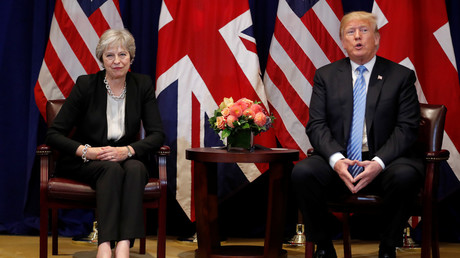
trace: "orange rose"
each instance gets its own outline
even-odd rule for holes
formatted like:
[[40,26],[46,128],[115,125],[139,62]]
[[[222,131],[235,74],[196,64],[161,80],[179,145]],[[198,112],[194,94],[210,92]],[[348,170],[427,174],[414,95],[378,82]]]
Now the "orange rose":
[[256,113],[262,112],[263,110],[262,106],[258,104],[253,104],[250,108]]
[[218,116],[220,117],[217,117],[215,125],[216,125],[216,127],[222,130],[225,129],[226,123],[226,119],[222,116]]
[[237,117],[233,115],[229,115],[227,118],[227,125],[232,128],[234,128],[235,127],[233,123],[239,119]]
[[230,115],[230,109],[228,107],[224,107],[226,108],[222,109],[221,113],[224,117],[228,117],[229,113]]
[[235,104],[240,105],[242,109],[243,110],[244,110],[250,107],[253,103],[254,102],[246,98],[242,98],[238,100]]
[[254,121],[255,124],[261,127],[264,126],[267,120],[267,116],[262,112],[258,112],[255,116]]
[[237,105],[236,103],[230,107],[230,115],[232,115],[236,117],[237,118],[241,116],[242,115],[242,111],[243,111],[240,105]]
[[247,117],[247,118],[251,118],[254,119],[256,113],[251,108],[247,108],[247,109],[243,111],[243,115]]

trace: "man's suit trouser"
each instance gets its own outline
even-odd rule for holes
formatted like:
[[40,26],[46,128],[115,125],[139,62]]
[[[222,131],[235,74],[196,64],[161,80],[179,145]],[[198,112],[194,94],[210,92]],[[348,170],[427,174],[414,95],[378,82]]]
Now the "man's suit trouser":
[[[308,241],[316,242],[330,239],[329,216],[326,201],[348,194],[351,194],[336,172],[329,166],[328,162],[318,155],[314,155],[301,161],[295,165],[292,174],[292,182],[297,196],[299,208],[303,215],[306,236]],[[423,180],[422,167],[415,167],[410,164],[406,158],[399,158],[387,166],[385,170],[378,175],[371,184],[362,189],[359,193],[370,193],[380,195],[384,201],[384,205],[379,217],[379,223],[375,224],[380,225],[381,243],[387,246],[397,246],[401,243],[403,230],[409,216],[409,211],[419,191]]]

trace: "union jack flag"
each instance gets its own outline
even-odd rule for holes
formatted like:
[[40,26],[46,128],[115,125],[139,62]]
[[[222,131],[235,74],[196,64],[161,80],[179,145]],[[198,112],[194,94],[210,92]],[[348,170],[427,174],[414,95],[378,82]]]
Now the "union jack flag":
[[[232,97],[236,100],[242,97],[261,101],[267,108],[267,103],[260,72],[248,0],[218,1],[197,0],[193,1],[164,0],[160,16],[158,42],[156,93],[166,133],[166,144],[172,148],[172,162],[169,162],[168,172],[170,178],[176,178],[176,182],[169,181],[167,185],[176,191],[176,199],[189,218],[194,222],[195,218],[194,213],[192,163],[185,159],[185,149],[194,147],[222,146],[222,142],[210,127],[208,119],[218,107],[224,97]],[[248,164],[229,164],[224,166],[239,182],[234,183],[238,188],[243,183],[252,181],[264,172],[264,167]],[[266,146],[274,145],[274,137],[268,131],[260,136],[259,140]]]
[[[378,54],[413,69],[416,73],[417,79],[416,86],[420,103],[445,104],[448,110],[443,141],[443,148],[450,150],[449,166],[444,166],[443,169],[451,170],[459,181],[460,179],[460,157],[458,149],[460,148],[460,125],[456,120],[460,115],[460,85],[447,14],[445,2],[441,1],[435,4],[430,1],[424,0],[416,2],[406,1],[396,8],[387,1],[374,1],[373,11],[378,18],[381,37],[379,50]],[[409,221],[410,227],[416,228],[421,217],[411,217]],[[455,188],[441,185],[441,191],[448,192],[459,186],[458,181]]]
[[445,124],[445,130],[443,140],[443,148],[450,150],[450,157],[448,162],[457,179],[460,180],[460,156],[459,152],[460,146],[460,124],[457,120],[460,115],[460,87],[457,67],[448,19],[445,2],[441,0],[435,4],[430,0],[412,1],[405,1],[396,8],[388,1],[374,0],[373,11],[378,17],[381,39],[378,54],[413,69],[416,73],[417,79],[416,86],[420,103],[444,104],[448,111]]
[[118,0],[96,0],[92,1],[74,0],[57,0],[55,4],[54,14],[52,20],[49,38],[39,76],[34,89],[36,103],[43,117],[46,118],[45,113],[46,102],[50,99],[65,99],[69,94],[78,76],[85,74],[94,73],[101,69],[95,54],[95,50],[100,37],[104,31],[110,28],[123,28],[123,23],[120,15],[119,4]]

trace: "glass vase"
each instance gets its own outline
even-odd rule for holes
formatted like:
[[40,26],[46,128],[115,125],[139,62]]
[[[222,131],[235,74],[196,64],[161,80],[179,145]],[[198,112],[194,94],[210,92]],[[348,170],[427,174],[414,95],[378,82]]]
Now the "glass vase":
[[253,144],[253,133],[249,130],[240,130],[236,133],[231,133],[227,138],[227,150],[248,150],[252,148]]

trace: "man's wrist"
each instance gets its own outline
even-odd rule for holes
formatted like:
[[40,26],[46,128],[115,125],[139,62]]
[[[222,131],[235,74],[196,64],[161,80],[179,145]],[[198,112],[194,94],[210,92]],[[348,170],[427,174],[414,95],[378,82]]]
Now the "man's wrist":
[[385,165],[383,161],[377,156],[376,156],[371,160],[374,161],[375,161],[379,163],[379,164],[382,168],[382,170],[385,169]]
[[337,153],[332,154],[329,159],[329,165],[330,165],[333,170],[337,161],[345,158],[343,154],[339,152],[335,152]]

